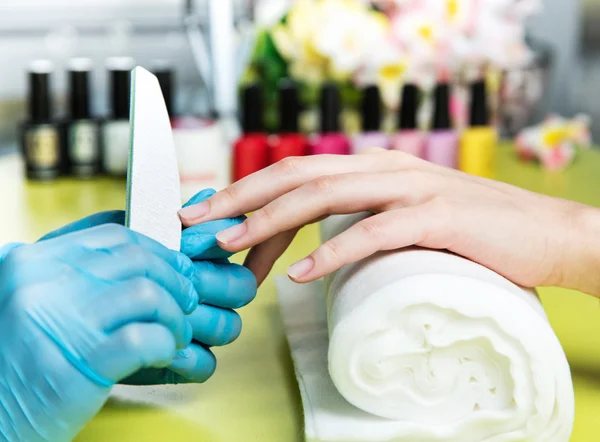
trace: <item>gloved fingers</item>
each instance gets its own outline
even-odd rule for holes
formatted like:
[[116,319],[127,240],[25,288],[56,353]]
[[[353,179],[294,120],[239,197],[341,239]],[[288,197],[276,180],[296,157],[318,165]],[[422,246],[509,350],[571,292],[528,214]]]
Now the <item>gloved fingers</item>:
[[[124,281],[140,277],[149,279],[161,286],[172,295],[182,310],[186,313],[192,312],[198,303],[198,295],[190,279],[178,272],[160,257],[145,250],[141,245],[125,244],[103,251],[90,252],[80,257],[76,262],[71,264],[74,268],[84,274],[90,275],[105,282]],[[192,271],[187,273],[192,277],[196,268],[191,264]]]
[[240,317],[235,311],[206,305],[199,305],[197,309],[189,315],[187,319],[191,325],[194,340],[209,346],[222,346],[231,343],[239,336],[242,326],[242,322]]
[[146,323],[140,322],[128,324],[118,329],[108,337],[104,343],[94,352],[88,358],[89,367],[96,373],[104,378],[117,382],[144,368],[157,368],[166,367],[171,364],[176,354],[176,344],[175,339],[171,331],[163,325],[158,323]]
[[203,202],[210,197],[216,193],[216,191],[215,190],[211,188],[207,188],[197,193],[184,204],[183,207],[185,207]]
[[152,368],[150,369],[142,369],[120,381],[119,384],[126,385],[144,386],[155,385],[167,385],[182,384],[190,382],[186,378],[174,372],[168,368]]
[[251,248],[245,260],[244,265],[255,275],[258,287],[266,279],[276,261],[287,249],[293,240],[299,229],[293,229],[278,234],[262,243],[260,243]]
[[34,259],[41,256],[45,259],[49,257],[59,257],[63,260],[73,262],[92,251],[110,252],[115,247],[126,245],[137,245],[148,254],[153,254],[161,258],[177,271],[187,276],[191,276],[193,269],[190,259],[181,253],[170,250],[161,244],[139,233],[133,231],[125,227],[114,224],[107,224],[78,231],[38,243],[23,249],[27,251],[27,258]]
[[138,277],[112,286],[107,289],[86,306],[85,314],[98,328],[108,334],[128,324],[137,322],[152,323],[159,323],[171,331],[178,349],[184,349],[191,341],[193,332],[190,324],[172,295],[162,287],[153,281],[142,277]]
[[238,308],[244,306],[254,299],[257,287],[256,283],[256,279],[251,271],[244,267],[236,264],[221,264],[209,261],[199,261],[194,263],[196,270],[192,278],[192,282],[199,296],[200,303],[226,308]]
[[125,221],[125,212],[121,210],[115,210],[113,211],[109,211],[97,213],[64,226],[58,229],[48,233],[39,239],[38,241],[42,241],[50,239],[70,233],[106,224],[115,224],[124,225]]
[[216,359],[213,353],[208,349],[201,345],[196,343],[191,343],[186,349],[178,351],[174,360],[169,366],[170,370],[181,377],[176,381],[179,383],[201,383],[206,381],[212,376],[216,369]]
[[204,382],[211,377],[216,369],[216,358],[210,350],[198,344],[192,343],[187,349],[177,351],[175,358],[168,368],[152,369],[143,369],[124,379],[119,383],[130,385],[158,385],[171,384],[200,383]]
[[228,258],[233,254],[221,249],[217,243],[216,236],[217,233],[230,227],[240,224],[244,221],[245,217],[238,217],[212,221],[187,228],[182,232],[181,245],[180,249],[182,253],[192,259],[211,259]]

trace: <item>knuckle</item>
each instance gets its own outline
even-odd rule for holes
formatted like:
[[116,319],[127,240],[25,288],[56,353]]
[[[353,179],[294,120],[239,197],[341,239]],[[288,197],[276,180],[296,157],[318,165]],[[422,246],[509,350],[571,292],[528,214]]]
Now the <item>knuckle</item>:
[[235,184],[233,184],[223,189],[222,194],[225,198],[231,202],[237,201],[238,191]]
[[[263,222],[267,222],[273,219],[275,214],[275,212],[272,204],[267,204],[267,205],[260,209],[255,213],[257,219],[261,220],[261,224]],[[252,222],[252,216],[245,221],[249,226]]]
[[357,229],[359,229],[359,233],[370,238],[370,240],[377,240],[381,237],[382,233],[384,227],[381,221],[376,218],[378,217],[373,217],[361,223],[357,224]]
[[323,253],[325,259],[332,262],[337,263],[345,263],[341,255],[340,245],[333,239],[324,243],[321,247],[321,253]]
[[161,296],[160,294],[159,287],[155,283],[148,279],[144,278],[137,278],[134,283],[135,291],[135,295],[137,298],[138,303],[150,305],[156,305],[160,303]]
[[339,177],[332,175],[328,176],[324,176],[317,178],[313,181],[313,185],[316,191],[317,192],[323,194],[328,194],[333,193],[339,182]]
[[123,340],[129,348],[139,348],[144,345],[145,339],[143,331],[141,327],[136,324],[132,324],[122,330],[122,338]]
[[301,165],[304,161],[304,159],[300,157],[288,157],[283,159],[276,164],[276,168],[277,172],[284,175],[297,174],[301,171]]
[[416,163],[420,161],[420,159],[413,155],[408,153],[396,150],[390,150],[386,159],[394,163],[399,166],[412,164]]
[[427,205],[427,208],[435,214],[438,218],[447,216],[451,214],[452,208],[451,202],[446,198],[442,196],[438,195],[432,198]]

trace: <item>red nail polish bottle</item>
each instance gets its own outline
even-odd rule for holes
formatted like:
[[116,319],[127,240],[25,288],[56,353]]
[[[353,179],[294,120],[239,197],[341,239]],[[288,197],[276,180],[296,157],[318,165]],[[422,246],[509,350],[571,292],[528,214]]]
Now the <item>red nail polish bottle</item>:
[[280,120],[279,135],[272,137],[269,149],[269,164],[273,164],[289,156],[303,156],[307,154],[308,144],[307,138],[299,132],[298,122],[300,110],[297,87],[295,83],[285,78],[279,85],[279,110]]
[[236,181],[246,176],[265,168],[268,164],[268,136],[264,129],[262,91],[258,84],[253,84],[246,87],[243,92],[242,101],[242,126],[243,134],[235,143],[233,149],[233,180]]

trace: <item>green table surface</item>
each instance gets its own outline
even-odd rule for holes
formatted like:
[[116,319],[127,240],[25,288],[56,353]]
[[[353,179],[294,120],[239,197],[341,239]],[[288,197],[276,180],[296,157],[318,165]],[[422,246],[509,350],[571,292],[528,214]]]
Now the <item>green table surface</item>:
[[[219,363],[216,374],[206,384],[189,386],[191,399],[173,411],[111,400],[77,438],[78,442],[120,441],[135,442],[139,441],[284,442],[299,442],[303,440],[303,420],[300,399],[278,309],[273,281],[270,277],[261,288],[255,302],[240,311],[244,324],[241,337],[228,347],[214,349]],[[0,157],[0,179],[2,216],[0,220],[0,244],[14,240],[32,241],[52,229],[97,211],[123,208],[125,199],[124,181],[105,179],[90,181],[62,180],[51,184],[27,183],[23,178],[21,161],[15,156]],[[600,307],[597,300],[579,293],[553,288],[539,291],[552,324],[564,347],[573,370],[576,395],[576,419],[572,441],[579,442],[597,441],[600,429]],[[585,150],[565,173],[550,173],[533,164],[519,163],[509,147],[499,149],[496,171],[497,179],[535,191],[575,200],[600,207],[600,152]],[[282,274],[292,262],[305,256],[318,245],[317,226],[309,226],[301,231],[294,243],[275,266],[273,274]]]

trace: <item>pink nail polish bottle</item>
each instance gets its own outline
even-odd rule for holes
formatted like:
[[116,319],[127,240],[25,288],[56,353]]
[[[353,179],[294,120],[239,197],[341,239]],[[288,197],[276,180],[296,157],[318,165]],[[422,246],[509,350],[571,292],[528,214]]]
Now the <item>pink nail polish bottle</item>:
[[320,100],[321,124],[321,130],[319,135],[310,149],[311,154],[340,154],[344,155],[350,153],[350,145],[347,138],[340,130],[339,116],[341,111],[341,101],[339,91],[335,84],[331,83],[327,83],[322,87]]
[[416,85],[412,84],[406,84],[403,89],[401,103],[401,108],[398,114],[398,133],[392,138],[391,149],[405,152],[421,158],[425,156],[425,135],[418,129],[417,116],[419,101],[419,91]]
[[457,164],[459,138],[457,133],[452,126],[449,109],[450,87],[447,83],[441,83],[436,86],[434,94],[434,112],[432,130],[427,140],[425,152],[425,159],[436,164],[452,168],[456,168]]
[[370,85],[363,91],[362,106],[361,104],[362,124],[363,132],[354,137],[352,148],[352,153],[359,153],[363,150],[373,147],[377,147],[385,149],[389,148],[389,136],[381,131],[381,101],[379,88],[374,85]]

